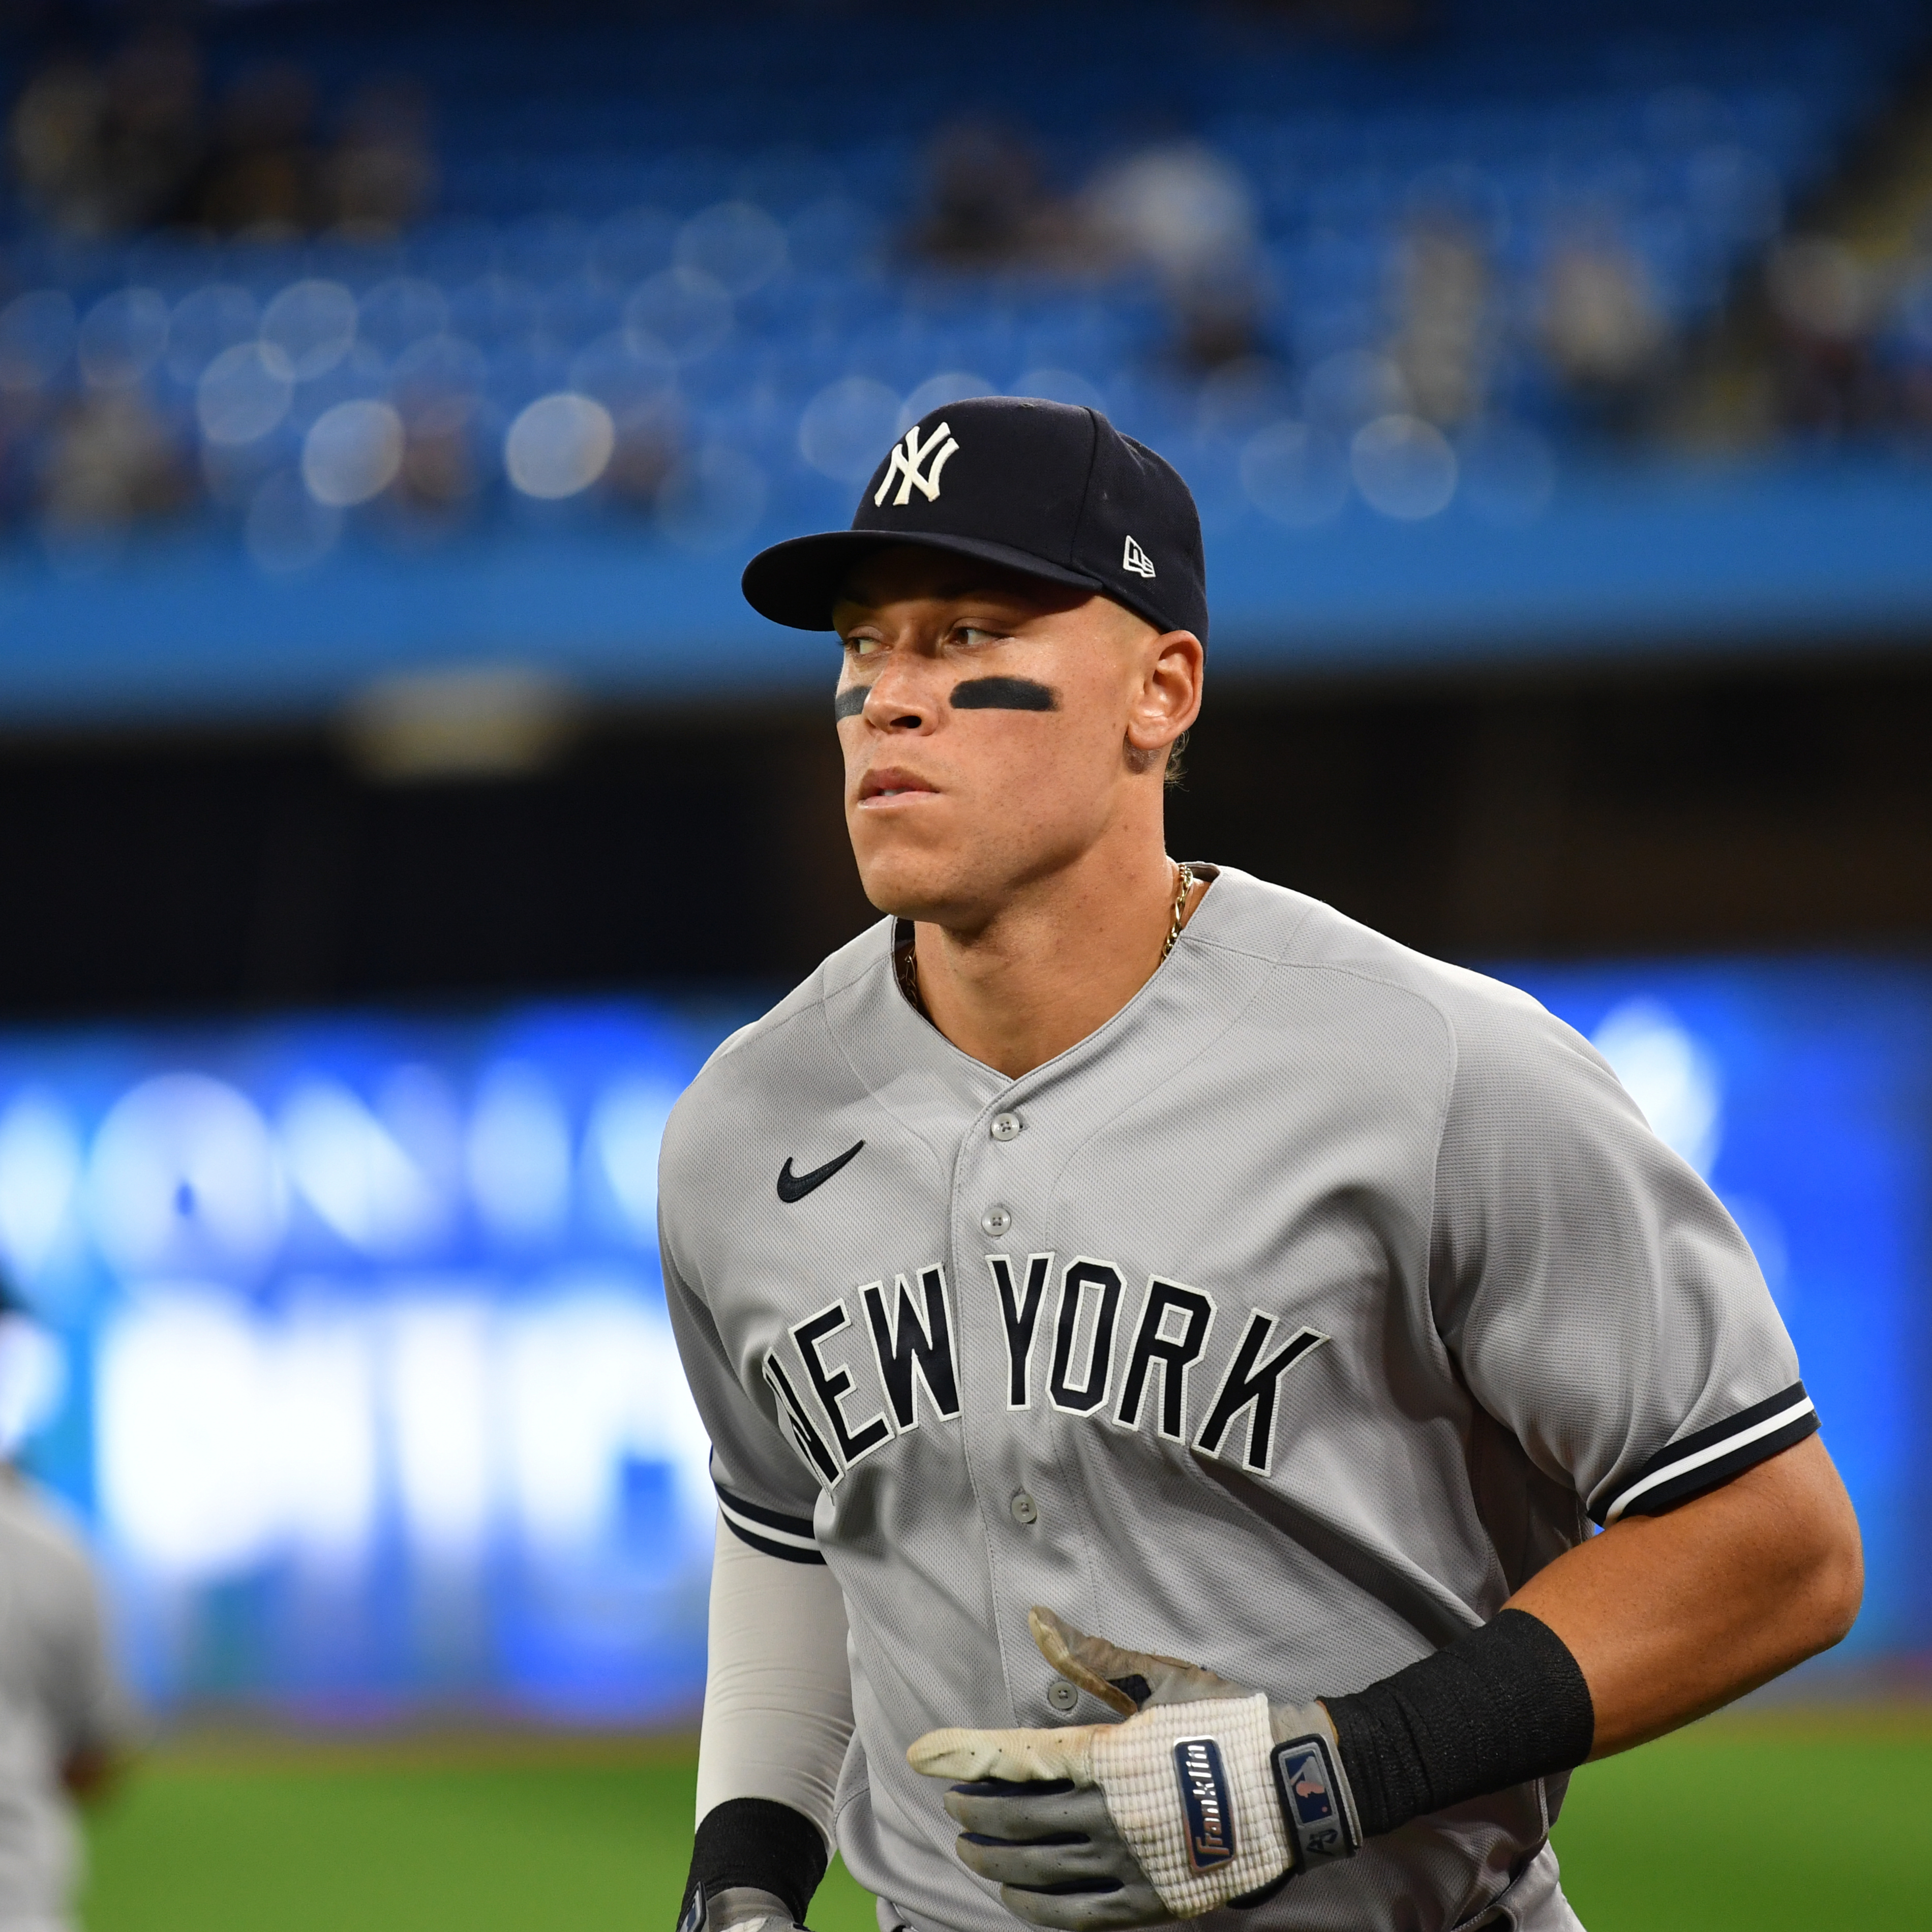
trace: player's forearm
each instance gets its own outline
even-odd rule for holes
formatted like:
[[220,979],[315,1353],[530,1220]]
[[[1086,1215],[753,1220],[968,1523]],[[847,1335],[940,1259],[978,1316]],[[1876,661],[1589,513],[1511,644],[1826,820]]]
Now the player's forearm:
[[1860,1578],[1857,1526],[1821,1442],[1814,1436],[1706,1496],[1658,1517],[1628,1517],[1540,1572],[1491,1624],[1355,1695],[1326,1700],[1365,1832],[1371,1836],[1447,1807],[1624,1749],[1714,1709],[1842,1637],[1857,1609]]
[[1820,1438],[1814,1436],[1676,1510],[1656,1517],[1626,1517],[1550,1564],[1516,1594],[1510,1606],[1537,1617],[1563,1640],[1582,1671],[1596,1713],[1593,1758],[1627,1749],[1718,1708],[1841,1640],[1856,1614],[1863,1586],[1860,1539],[1850,1504]]
[[720,1522],[715,1554],[709,1630],[710,1652],[698,1779],[698,1818],[733,1798],[754,1798],[786,1804],[812,1820],[829,1845],[833,1837],[833,1795],[853,1727],[845,1610],[841,1593],[825,1566],[784,1562],[748,1547]]
[[774,1917],[802,1922],[834,1844],[834,1792],[853,1727],[844,1604],[824,1564],[789,1562],[748,1546],[719,1520],[712,1574],[706,1692],[698,1778],[697,1832],[679,1924],[690,1932],[728,1932]]

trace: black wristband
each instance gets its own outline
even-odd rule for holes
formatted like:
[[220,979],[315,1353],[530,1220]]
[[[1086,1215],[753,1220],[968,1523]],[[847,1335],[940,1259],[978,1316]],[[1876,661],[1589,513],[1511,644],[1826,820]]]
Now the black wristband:
[[1323,1700],[1337,1732],[1341,1756],[1364,1836],[1376,1835],[1458,1803],[1576,1767],[1588,1757],[1594,1741],[1594,1712],[1588,1686],[1569,1648],[1549,1626],[1527,1613],[1505,1609],[1493,1622],[1357,1694]]
[[775,1801],[742,1797],[726,1801],[710,1810],[697,1827],[691,1866],[680,1907],[679,1924],[692,1919],[694,1903],[730,1886],[751,1887],[773,1894],[787,1905],[794,1921],[800,1924],[828,1866],[828,1850],[817,1826],[794,1808]]

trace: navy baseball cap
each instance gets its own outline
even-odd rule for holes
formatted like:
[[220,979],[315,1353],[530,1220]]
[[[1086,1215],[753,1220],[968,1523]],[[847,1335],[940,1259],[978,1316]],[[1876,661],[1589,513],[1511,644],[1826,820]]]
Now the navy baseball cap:
[[1198,513],[1186,484],[1169,464],[1091,409],[1031,398],[983,398],[956,401],[929,412],[892,446],[865,488],[850,529],[789,539],[754,556],[742,574],[742,592],[754,609],[778,623],[805,630],[829,630],[836,598],[852,569],[866,556],[891,544],[908,543],[982,560],[1055,582],[1100,592],[1163,630],[1189,630],[1205,641],[1209,626]]

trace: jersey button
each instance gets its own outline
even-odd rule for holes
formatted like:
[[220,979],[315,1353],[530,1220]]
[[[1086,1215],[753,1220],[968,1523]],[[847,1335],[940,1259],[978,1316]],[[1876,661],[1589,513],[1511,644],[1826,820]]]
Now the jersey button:
[[1016,1138],[1022,1130],[1023,1122],[1019,1116],[1012,1112],[1002,1112],[994,1117],[990,1124],[989,1130],[992,1139],[998,1142],[1006,1142]]
[[1079,1694],[1076,1686],[1065,1679],[1056,1679],[1047,1691],[1047,1701],[1056,1712],[1064,1714],[1071,1712],[1077,1704]]
[[1036,1500],[1028,1492],[1022,1490],[1012,1498],[1010,1507],[1013,1518],[1022,1525],[1032,1525],[1038,1520],[1039,1511]]
[[996,1238],[1004,1235],[1012,1225],[1012,1217],[1009,1210],[1003,1204],[994,1204],[982,1214],[980,1224],[985,1233]]

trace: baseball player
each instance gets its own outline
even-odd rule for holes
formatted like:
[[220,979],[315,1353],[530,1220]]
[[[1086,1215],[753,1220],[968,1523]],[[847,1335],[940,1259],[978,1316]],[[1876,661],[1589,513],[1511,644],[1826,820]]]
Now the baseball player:
[[12,1462],[22,1407],[15,1382],[38,1340],[32,1312],[0,1280],[0,1932],[68,1932],[80,1855],[72,1802],[97,1798],[110,1785],[133,1732],[132,1713],[108,1654],[99,1591],[86,1553],[68,1526],[32,1491]]
[[835,1845],[892,1932],[998,1932],[1013,1919],[1082,1932],[1241,1912],[1255,1930],[1574,1927],[1548,1840],[1571,1769],[1711,1711],[1844,1635],[1862,1589],[1858,1532],[1787,1339],[1746,1244],[1707,1188],[1659,1142],[1590,1046],[1519,992],[1414,954],[1295,892],[1164,851],[1165,773],[1200,706],[1208,623],[1198,518],[1174,470],[1091,410],[996,398],[932,411],[885,455],[848,530],[782,543],[752,561],[745,594],[769,618],[842,640],[836,706],[854,851],[880,920],[716,1053],[672,1114],[662,1155],[662,1248],[670,1313],[712,1446],[721,1515],[686,1932],[800,1921]]

